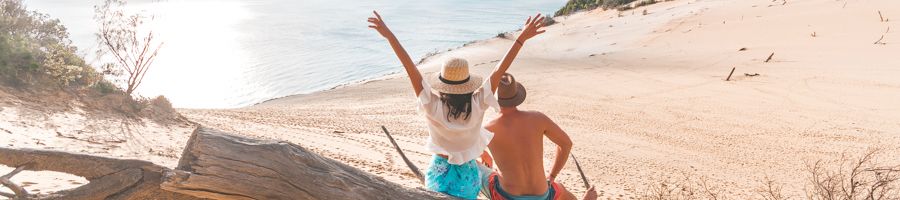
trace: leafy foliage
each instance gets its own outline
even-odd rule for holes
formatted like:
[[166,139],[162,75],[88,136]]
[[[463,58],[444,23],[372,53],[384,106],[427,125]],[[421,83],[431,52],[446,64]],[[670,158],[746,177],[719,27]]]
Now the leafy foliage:
[[67,86],[74,84],[81,86],[92,84],[100,79],[99,74],[86,64],[82,58],[76,54],[77,50],[69,38],[66,28],[56,19],[50,19],[48,15],[27,10],[20,0],[0,0],[0,78],[6,83],[14,86],[31,85],[48,82],[42,80],[49,79],[51,83]]
[[[596,8],[611,9],[624,10],[628,10],[633,8],[630,4],[639,0],[569,0],[566,5],[559,9],[555,14],[555,16],[563,16],[572,14],[580,11],[596,9]],[[639,7],[647,5],[654,4],[661,0],[643,0],[639,2],[633,7]]]

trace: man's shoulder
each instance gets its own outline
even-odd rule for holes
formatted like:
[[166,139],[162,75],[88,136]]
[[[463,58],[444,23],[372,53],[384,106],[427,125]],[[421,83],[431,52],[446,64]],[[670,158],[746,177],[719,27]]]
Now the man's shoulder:
[[533,118],[542,119],[550,119],[545,114],[539,111],[528,110],[530,111],[526,111],[522,112],[524,113],[528,116]]

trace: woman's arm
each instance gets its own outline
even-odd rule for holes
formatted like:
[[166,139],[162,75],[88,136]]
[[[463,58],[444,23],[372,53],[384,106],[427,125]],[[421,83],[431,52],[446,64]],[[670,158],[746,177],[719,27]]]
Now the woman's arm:
[[542,17],[540,13],[535,16],[530,16],[527,20],[525,25],[521,33],[517,38],[510,48],[507,53],[497,66],[490,77],[491,85],[491,91],[495,92],[501,78],[503,74],[505,74],[507,70],[510,66],[517,55],[523,44],[529,39],[537,35],[545,32],[545,30],[538,30],[543,26],[544,22],[544,17]]
[[418,70],[414,63],[406,51],[402,46],[398,40],[385,24],[380,15],[375,11],[373,11],[375,17],[368,18],[368,22],[371,24],[368,27],[376,30],[382,36],[387,39],[395,53],[400,60],[406,71],[409,77],[414,90],[415,95],[418,96],[423,89],[422,80],[423,80],[422,76]]

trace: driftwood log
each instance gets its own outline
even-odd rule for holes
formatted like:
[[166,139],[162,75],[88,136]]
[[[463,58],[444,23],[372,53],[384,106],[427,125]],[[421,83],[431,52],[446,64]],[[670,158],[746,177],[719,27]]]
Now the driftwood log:
[[15,196],[22,199],[448,199],[448,196],[419,189],[407,188],[331,159],[323,157],[295,144],[285,142],[256,140],[240,137],[201,127],[194,131],[176,169],[169,169],[146,161],[117,159],[54,151],[0,148],[0,164],[15,167],[25,166],[25,170],[42,170],[57,171],[85,177],[90,183],[74,189],[40,195]]
[[0,164],[32,171],[58,171],[83,177],[91,182],[80,187],[68,190],[59,191],[49,194],[38,195],[30,194],[18,194],[9,198],[20,199],[147,199],[199,199],[188,195],[165,191],[160,189],[162,174],[165,168],[147,161],[118,159],[55,151],[27,149],[20,149],[0,148]]

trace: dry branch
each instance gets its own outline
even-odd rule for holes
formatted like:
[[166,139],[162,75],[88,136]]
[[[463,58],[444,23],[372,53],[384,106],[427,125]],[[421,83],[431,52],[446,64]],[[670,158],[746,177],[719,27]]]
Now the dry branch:
[[388,131],[385,126],[381,126],[382,130],[386,134],[390,141],[405,163],[410,169],[422,184],[425,184],[424,177],[420,170],[408,159],[399,146],[393,138]]
[[8,193],[2,192],[0,192],[0,196],[6,197],[10,199],[16,198],[16,196],[17,195]]
[[768,63],[773,57],[775,53],[773,51],[773,54],[772,52],[764,62]]
[[777,183],[768,176],[766,176],[762,183],[761,187],[757,188],[756,192],[765,200],[782,200],[786,199],[784,195],[782,190],[783,186]]
[[590,183],[584,173],[577,159],[574,155],[575,154],[570,154],[570,155],[575,163],[581,177],[584,183],[586,189],[590,189]]
[[[12,177],[29,167],[31,163],[25,163],[25,164],[18,166],[11,172],[5,175],[1,176],[0,177],[0,184],[1,184],[6,187],[13,191],[15,194],[10,197],[11,198],[15,197],[18,198],[23,198],[27,197],[28,193],[24,188],[16,184],[10,180]],[[8,195],[3,195],[6,196]]]
[[118,159],[55,151],[28,149],[20,149],[0,148],[0,160],[0,164],[10,166],[20,166],[31,163],[26,170],[43,171],[56,171],[84,177],[89,183],[80,187],[68,190],[59,191],[48,194],[36,195],[31,194],[25,197],[29,199],[184,199],[189,200],[194,198],[188,196],[170,192],[159,189],[163,167],[146,161]]
[[887,44],[882,42],[881,41],[883,40],[884,36],[883,34],[878,40],[873,43],[874,44]]
[[734,71],[735,71],[736,67],[733,67],[733,68],[726,79],[726,81],[730,81],[730,77],[731,78]]
[[885,20],[880,10],[878,12],[880,18],[880,22],[885,22]]

